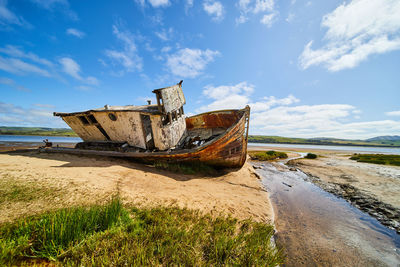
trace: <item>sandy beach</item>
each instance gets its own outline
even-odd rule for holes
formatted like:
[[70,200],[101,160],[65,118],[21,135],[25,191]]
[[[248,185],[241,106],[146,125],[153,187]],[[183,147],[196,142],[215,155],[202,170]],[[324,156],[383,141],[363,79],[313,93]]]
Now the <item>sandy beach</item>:
[[240,169],[229,170],[217,177],[207,177],[199,175],[184,175],[156,169],[154,167],[120,159],[93,157],[84,157],[69,155],[58,155],[33,152],[12,153],[4,152],[0,154],[0,168],[1,180],[3,191],[10,187],[25,189],[33,194],[28,200],[14,201],[5,201],[0,204],[0,223],[58,208],[105,202],[113,195],[119,194],[125,203],[143,207],[162,205],[166,206],[173,205],[195,209],[217,215],[222,214],[242,219],[250,218],[257,221],[272,223],[274,218],[272,207],[267,193],[262,187],[252,167],[247,163]]

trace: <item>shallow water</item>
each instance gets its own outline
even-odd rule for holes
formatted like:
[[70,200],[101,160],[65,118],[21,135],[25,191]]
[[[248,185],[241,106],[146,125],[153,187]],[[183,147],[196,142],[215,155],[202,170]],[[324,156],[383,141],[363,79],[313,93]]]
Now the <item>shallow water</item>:
[[288,261],[285,266],[400,266],[400,236],[393,230],[389,229],[382,225],[374,218],[352,206],[344,200],[324,191],[307,180],[307,175],[298,170],[290,171],[285,165],[277,166],[267,163],[252,162],[256,166],[262,167],[256,171],[261,175],[263,184],[270,193],[271,200],[275,211],[275,222],[277,230],[277,243],[285,249]]
[[20,142],[23,143],[42,143],[44,139],[48,139],[50,142],[57,143],[75,143],[82,142],[82,139],[78,137],[71,137],[51,136],[40,136],[20,135],[0,135],[0,143],[4,144],[7,143],[11,142],[16,143]]
[[347,146],[341,146],[321,145],[317,145],[295,144],[287,144],[265,143],[248,143],[248,146],[258,146],[273,147],[288,148],[311,149],[320,149],[324,150],[343,151],[356,152],[367,153],[365,152],[374,153],[396,154],[400,155],[400,148],[381,147]]

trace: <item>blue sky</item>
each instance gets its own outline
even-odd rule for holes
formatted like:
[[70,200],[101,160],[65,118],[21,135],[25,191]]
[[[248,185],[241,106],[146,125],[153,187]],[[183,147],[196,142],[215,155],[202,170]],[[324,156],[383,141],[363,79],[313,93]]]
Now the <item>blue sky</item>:
[[187,102],[184,109],[188,115],[211,110],[243,107],[248,103],[252,108],[250,134],[308,137],[366,138],[382,135],[400,134],[400,0],[394,0],[306,1],[250,0],[124,0],[116,1],[20,0],[12,1],[0,0],[0,126],[34,126],[67,127],[60,118],[51,116],[53,111],[71,112],[111,105],[145,104],[153,89],[168,86],[184,80],[183,87]]

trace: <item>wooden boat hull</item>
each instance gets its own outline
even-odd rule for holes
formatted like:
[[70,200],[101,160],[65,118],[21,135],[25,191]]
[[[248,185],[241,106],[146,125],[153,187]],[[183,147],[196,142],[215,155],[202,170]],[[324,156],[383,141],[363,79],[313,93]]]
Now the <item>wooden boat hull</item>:
[[44,148],[40,151],[52,153],[66,153],[82,155],[97,155],[119,157],[139,158],[143,160],[150,161],[185,162],[202,162],[209,165],[225,167],[240,167],[245,163],[247,154],[247,142],[249,123],[250,109],[247,105],[244,109],[238,110],[223,110],[204,113],[186,118],[187,132],[217,129],[226,129],[224,133],[213,139],[195,148],[189,149],[179,149],[168,151],[152,152],[148,151],[142,152],[99,151],[97,150],[68,148]]

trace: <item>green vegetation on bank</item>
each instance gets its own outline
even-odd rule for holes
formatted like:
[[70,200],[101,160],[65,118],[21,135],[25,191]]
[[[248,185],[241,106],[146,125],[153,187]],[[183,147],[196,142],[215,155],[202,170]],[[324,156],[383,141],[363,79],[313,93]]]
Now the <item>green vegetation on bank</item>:
[[248,152],[252,160],[268,161],[273,160],[280,159],[284,159],[288,158],[288,156],[285,152],[273,151],[250,151],[252,152]]
[[164,208],[142,209],[123,207],[119,199],[115,198],[106,205],[98,206],[64,209],[36,216],[21,219],[13,223],[0,225],[0,265],[28,264],[32,258],[37,258],[69,265],[93,266],[119,266],[126,265],[145,266],[164,265],[215,266],[234,265],[275,266],[283,263],[282,253],[272,246],[271,239],[274,232],[273,226],[248,220],[241,221],[228,217],[219,217],[215,218],[208,215],[202,215],[195,211],[177,208]]
[[312,153],[306,153],[308,154],[304,157],[307,159],[316,159],[317,157],[317,155]]
[[389,165],[400,166],[400,155],[396,155],[378,154],[355,154],[349,159],[354,160],[358,162],[372,163],[376,164]]
[[71,130],[72,129],[64,128],[56,128],[34,127],[8,127],[0,126],[0,135],[26,135],[47,136],[60,136],[73,137],[77,137],[76,133]]
[[372,146],[395,147],[400,147],[400,139],[396,137],[388,138],[373,138],[365,140],[351,140],[328,138],[292,138],[276,136],[249,135],[248,140],[249,142],[258,143],[267,143],[290,144],[298,144],[321,145],[329,145],[352,146]]

